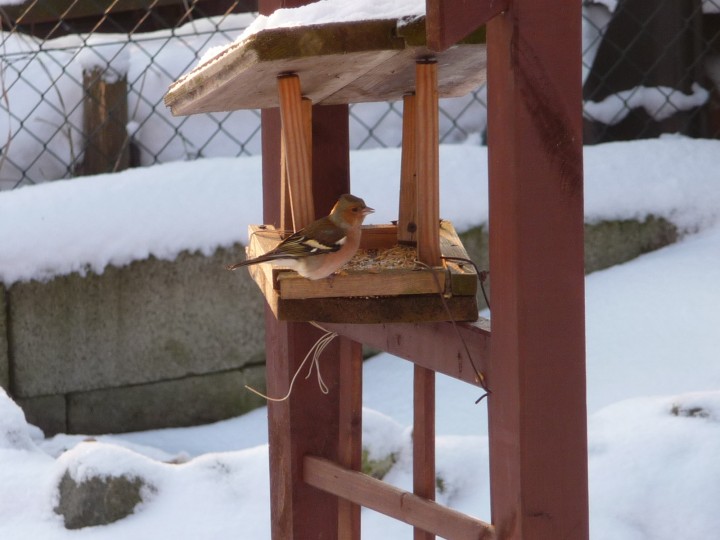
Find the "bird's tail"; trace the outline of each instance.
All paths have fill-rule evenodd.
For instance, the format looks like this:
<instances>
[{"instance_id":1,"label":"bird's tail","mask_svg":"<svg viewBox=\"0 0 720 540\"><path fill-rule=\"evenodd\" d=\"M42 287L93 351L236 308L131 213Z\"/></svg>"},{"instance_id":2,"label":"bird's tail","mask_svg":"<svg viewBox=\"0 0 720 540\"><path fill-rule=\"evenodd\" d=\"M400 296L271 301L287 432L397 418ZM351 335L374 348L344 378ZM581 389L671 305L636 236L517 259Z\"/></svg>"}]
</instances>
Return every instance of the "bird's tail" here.
<instances>
[{"instance_id":1,"label":"bird's tail","mask_svg":"<svg viewBox=\"0 0 720 540\"><path fill-rule=\"evenodd\" d=\"M274 254L268 253L268 254L254 258L228 265L225 266L226 269L231 271L241 267L248 266L260 263L272 261L281 258Z\"/></svg>"},{"instance_id":2,"label":"bird's tail","mask_svg":"<svg viewBox=\"0 0 720 540\"><path fill-rule=\"evenodd\" d=\"M243 266L247 266L255 262L256 261L249 260L245 260L247 261L242 261L237 263L225 265L225 269L230 271L234 270Z\"/></svg>"}]
</instances>

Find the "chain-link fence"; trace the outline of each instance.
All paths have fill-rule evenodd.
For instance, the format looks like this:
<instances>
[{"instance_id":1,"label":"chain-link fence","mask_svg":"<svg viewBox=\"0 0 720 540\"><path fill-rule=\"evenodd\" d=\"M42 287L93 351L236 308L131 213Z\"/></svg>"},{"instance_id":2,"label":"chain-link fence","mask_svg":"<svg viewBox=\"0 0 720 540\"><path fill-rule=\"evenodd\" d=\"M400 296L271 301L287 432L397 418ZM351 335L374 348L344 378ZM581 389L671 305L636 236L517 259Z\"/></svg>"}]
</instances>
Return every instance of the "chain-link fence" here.
<instances>
[{"instance_id":1,"label":"chain-link fence","mask_svg":"<svg viewBox=\"0 0 720 540\"><path fill-rule=\"evenodd\" d=\"M256 0L156 0L149 2L110 0L30 0L18 5L0 5L2 22L0 76L0 190L56 179L132 166L203 157L253 155L260 153L260 122L257 110L173 118L161 100L169 85L212 49L232 41L253 20ZM583 77L585 93L586 143L654 136L668 131L706 137L720 137L719 93L720 79L720 0L585 0L583 8ZM396 103L351 105L350 128L352 149L400 146L402 104ZM468 96L441 102L440 123L442 142L480 141L485 128L485 90L481 87ZM106 142L108 122L116 124L115 141ZM100 147L100 167L92 161ZM113 148L112 155L101 154L107 147Z\"/></svg>"},{"instance_id":2,"label":"chain-link fence","mask_svg":"<svg viewBox=\"0 0 720 540\"><path fill-rule=\"evenodd\" d=\"M655 137L663 133L677 133L697 137L720 137L720 0L585 0L583 18L584 56L583 60L585 131L585 143Z\"/></svg>"}]
</instances>

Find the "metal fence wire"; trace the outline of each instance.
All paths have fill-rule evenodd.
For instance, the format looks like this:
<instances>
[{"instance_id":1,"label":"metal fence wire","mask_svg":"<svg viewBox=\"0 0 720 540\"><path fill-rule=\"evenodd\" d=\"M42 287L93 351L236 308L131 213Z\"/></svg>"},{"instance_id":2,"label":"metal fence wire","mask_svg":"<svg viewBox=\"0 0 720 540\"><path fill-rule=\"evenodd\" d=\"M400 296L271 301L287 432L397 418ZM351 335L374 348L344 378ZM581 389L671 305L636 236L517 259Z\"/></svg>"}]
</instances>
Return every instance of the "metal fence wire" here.
<instances>
[{"instance_id":1,"label":"metal fence wire","mask_svg":"<svg viewBox=\"0 0 720 540\"><path fill-rule=\"evenodd\" d=\"M0 190L57 179L171 161L204 157L255 155L261 151L259 111L239 111L174 118L161 101L169 85L215 48L233 41L256 16L257 0L30 0L18 5L3 5L0 0L0 143ZM666 132L698 137L720 137L720 0L583 0L583 64L585 143L659 136ZM351 148L358 149L400 146L402 103L353 104L350 109ZM486 92L483 86L465 97L443 100L440 109L441 142L482 142L486 124Z\"/></svg>"}]
</instances>

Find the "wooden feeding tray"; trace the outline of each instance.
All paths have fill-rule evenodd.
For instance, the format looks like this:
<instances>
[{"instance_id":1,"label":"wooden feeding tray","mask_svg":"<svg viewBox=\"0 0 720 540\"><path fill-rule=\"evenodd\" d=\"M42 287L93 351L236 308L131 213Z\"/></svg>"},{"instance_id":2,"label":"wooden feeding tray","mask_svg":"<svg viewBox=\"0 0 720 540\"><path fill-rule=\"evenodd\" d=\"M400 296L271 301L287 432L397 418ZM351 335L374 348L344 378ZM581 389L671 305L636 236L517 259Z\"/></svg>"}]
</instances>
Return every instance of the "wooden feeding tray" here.
<instances>
[{"instance_id":1,"label":"wooden feeding tray","mask_svg":"<svg viewBox=\"0 0 720 540\"><path fill-rule=\"evenodd\" d=\"M396 100L403 99L403 136L398 226L364 227L361 249L382 251L382 256L361 251L365 258L352 261L344 271L330 279L310 281L293 272L261 264L249 267L251 275L259 285L276 317L281 320L362 323L441 321L475 321L478 317L476 300L477 276L472 265L446 261L443 256L468 258L450 222L439 220L439 153L438 98L465 95L485 81L486 51L482 27L457 45L439 53L426 47L425 17L305 25L287 28L268 28L231 45L172 84L164 100L174 115L279 107L281 124L279 199L279 229L297 231L309 225L316 217L313 196L313 175L312 106ZM251 258L267 253L281 241L280 232L269 226L253 226L248 254ZM410 265L397 267L375 264L399 245L416 245ZM429 264L433 268L418 269L411 263L416 258Z\"/></svg>"},{"instance_id":2,"label":"wooden feeding tray","mask_svg":"<svg viewBox=\"0 0 720 540\"><path fill-rule=\"evenodd\" d=\"M422 322L447 320L464 321L475 321L478 317L476 297L478 277L472 265L444 260L443 266L430 269L417 268L414 264L414 248L397 245L397 227L393 225L372 225L363 227L361 246L357 255L341 272L331 278L313 281L303 278L292 270L261 264L248 267L251 275L262 291L275 316L280 320L349 323ZM249 258L263 255L275 247L281 240L280 232L269 226L253 225L249 228L250 240L247 252ZM468 257L451 222L442 220L440 224L440 243L443 257ZM403 247L412 253L403 253Z\"/></svg>"}]
</instances>

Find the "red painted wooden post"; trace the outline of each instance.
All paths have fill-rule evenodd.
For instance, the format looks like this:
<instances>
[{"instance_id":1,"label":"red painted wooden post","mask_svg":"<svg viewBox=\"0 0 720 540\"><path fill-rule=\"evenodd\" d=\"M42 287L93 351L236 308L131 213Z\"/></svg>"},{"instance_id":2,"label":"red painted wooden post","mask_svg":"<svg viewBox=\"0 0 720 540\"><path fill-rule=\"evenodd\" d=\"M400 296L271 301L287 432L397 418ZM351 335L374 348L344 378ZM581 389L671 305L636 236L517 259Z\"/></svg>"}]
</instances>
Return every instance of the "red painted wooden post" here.
<instances>
[{"instance_id":1,"label":"red painted wooden post","mask_svg":"<svg viewBox=\"0 0 720 540\"><path fill-rule=\"evenodd\" d=\"M415 116L415 137L417 225L417 256L420 261L431 266L439 266L441 262L439 238L439 145L437 71L438 66L434 58L416 62L416 91L414 112ZM413 493L430 500L435 500L435 372L415 364L414 372L413 471ZM414 531L414 540L433 540L435 535L416 527Z\"/></svg>"},{"instance_id":2,"label":"red painted wooden post","mask_svg":"<svg viewBox=\"0 0 720 540\"><path fill-rule=\"evenodd\" d=\"M276 540L307 540L338 537L339 524L343 524L347 540L359 540L359 510L356 505L338 502L336 497L307 485L302 478L302 459L307 454L323 457L350 467L359 467L361 422L358 412L361 407L361 395L359 378L361 347L340 336L324 351L320 361L323 377L330 390L329 395L323 395L314 381L301 378L296 382L291 397L285 402L268 404L272 537ZM323 334L309 324L281 322L266 307L266 351L268 396L277 397L284 396L295 371L313 344ZM279 123L274 111L263 111L263 192L266 223L276 223L280 216L280 148ZM347 107L316 107L313 112L313 125L322 131L330 129L334 137L313 137L313 154L327 156L348 151ZM313 191L322 195L316 199L316 214L329 212L329 199L349 191L349 170L342 167L349 159L329 156L327 160L314 160L314 178L325 178L321 189L317 190L318 182L314 182Z\"/></svg>"},{"instance_id":3,"label":"red painted wooden post","mask_svg":"<svg viewBox=\"0 0 720 540\"><path fill-rule=\"evenodd\" d=\"M362 466L362 344L338 336L340 349L339 398L339 439L338 464L348 469L360 471ZM338 540L360 540L361 528L361 507L344 499L338 499Z\"/></svg>"},{"instance_id":4,"label":"red painted wooden post","mask_svg":"<svg viewBox=\"0 0 720 540\"><path fill-rule=\"evenodd\" d=\"M359 468L361 452L361 347L346 338L338 337L323 353L320 363L324 380L331 393L323 396L314 380L301 379L296 382L291 399L281 403L270 403L268 408L272 537L276 540L334 539L339 536L339 526L343 527L342 539L360 540L359 506L338 501L337 497L307 485L302 478L302 459L307 454L324 457L349 467ZM313 154L324 158L312 160L313 180L313 197L316 216L326 215L340 195L349 191L349 145L348 108L344 105L313 108L312 121ZM285 395L293 373L321 332L306 323L278 322L266 306L266 354L268 395L275 397ZM280 121L278 109L262 111L263 165L263 206L265 223L278 225L280 221ZM260 13L267 14L281 7L293 7L308 3L304 1L260 0Z\"/></svg>"},{"instance_id":5,"label":"red painted wooden post","mask_svg":"<svg viewBox=\"0 0 720 540\"><path fill-rule=\"evenodd\" d=\"M444 51L484 24L492 18L506 9L510 0L426 0L426 21L428 46L433 51Z\"/></svg>"},{"instance_id":6,"label":"red painted wooden post","mask_svg":"<svg viewBox=\"0 0 720 540\"><path fill-rule=\"evenodd\" d=\"M582 112L581 108L580 3L561 0L514 0L506 12L488 23L488 133L490 188L490 271L492 282L492 340L488 379L492 393L489 399L492 519L500 539L542 540L563 538L588 539L587 449L586 434L583 247Z\"/></svg>"}]
</instances>

